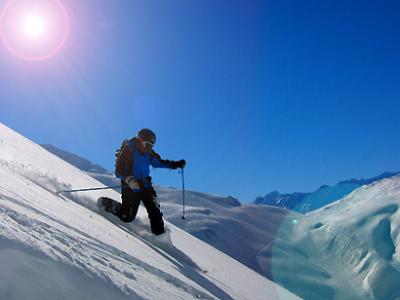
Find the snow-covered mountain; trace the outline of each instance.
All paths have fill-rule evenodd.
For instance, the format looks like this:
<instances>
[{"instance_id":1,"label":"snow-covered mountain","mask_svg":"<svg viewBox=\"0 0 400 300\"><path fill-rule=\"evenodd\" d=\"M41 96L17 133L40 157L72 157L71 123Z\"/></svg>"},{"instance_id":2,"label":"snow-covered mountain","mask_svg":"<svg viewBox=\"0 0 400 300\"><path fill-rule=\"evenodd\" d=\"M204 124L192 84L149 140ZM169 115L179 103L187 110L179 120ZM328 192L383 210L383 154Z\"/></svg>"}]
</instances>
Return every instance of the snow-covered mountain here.
<instances>
[{"instance_id":1,"label":"snow-covered mountain","mask_svg":"<svg viewBox=\"0 0 400 300\"><path fill-rule=\"evenodd\" d=\"M64 160L81 170L98 174L107 174L111 173L104 168L96 164L94 164L90 161L86 159L79 156L58 148L56 146L49 144L41 144L40 146Z\"/></svg>"},{"instance_id":2,"label":"snow-covered mountain","mask_svg":"<svg viewBox=\"0 0 400 300\"><path fill-rule=\"evenodd\" d=\"M323 185L317 190L311 193L303 193L281 194L277 191L272 192L262 197L257 197L253 204L271 205L290 209L302 213L307 213L317 209L342 198L361 186L372 183L378 180L391 177L400 174L400 172L387 172L375 177L367 179L352 179L340 182L333 186Z\"/></svg>"},{"instance_id":3,"label":"snow-covered mountain","mask_svg":"<svg viewBox=\"0 0 400 300\"><path fill-rule=\"evenodd\" d=\"M273 191L273 192L267 194L263 197L257 197L255 201L254 200L254 204L269 205L286 208L289 209L294 210L294 209L306 196L310 194L311 193L298 193L286 194L282 194L277 191Z\"/></svg>"},{"instance_id":4,"label":"snow-covered mountain","mask_svg":"<svg viewBox=\"0 0 400 300\"><path fill-rule=\"evenodd\" d=\"M374 299L391 300L400 299L400 213L399 209L400 201L400 176L395 176L360 187L342 199L299 218L296 222L287 222L281 226L273 244L267 246L264 250L270 253L272 278L299 295L307 299Z\"/></svg>"},{"instance_id":5,"label":"snow-covered mountain","mask_svg":"<svg viewBox=\"0 0 400 300\"><path fill-rule=\"evenodd\" d=\"M219 251L167 222L167 233L157 237L151 235L145 211L140 209L138 217L133 223L125 224L113 217L98 210L96 200L100 195L117 199L119 194L111 190L87 193L57 194L58 190L102 185L98 181L6 127L0 123L0 259L1 263L0 280L0 299L209 299L297 299L296 296Z\"/></svg>"}]
</instances>

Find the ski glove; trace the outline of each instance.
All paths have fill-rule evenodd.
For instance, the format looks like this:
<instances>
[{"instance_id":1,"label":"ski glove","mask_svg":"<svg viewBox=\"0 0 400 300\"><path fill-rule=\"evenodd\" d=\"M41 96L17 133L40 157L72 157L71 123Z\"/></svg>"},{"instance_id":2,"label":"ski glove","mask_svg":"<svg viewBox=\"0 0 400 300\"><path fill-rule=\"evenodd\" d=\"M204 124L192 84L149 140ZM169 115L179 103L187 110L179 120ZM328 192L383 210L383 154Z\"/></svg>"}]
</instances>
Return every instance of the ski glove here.
<instances>
[{"instance_id":1,"label":"ski glove","mask_svg":"<svg viewBox=\"0 0 400 300\"><path fill-rule=\"evenodd\" d=\"M183 160L175 161L170 162L170 168L173 169L184 168L186 164L186 161L182 159Z\"/></svg>"},{"instance_id":2,"label":"ski glove","mask_svg":"<svg viewBox=\"0 0 400 300\"><path fill-rule=\"evenodd\" d=\"M132 190L139 189L141 188L140 184L133 176L129 176L125 178L125 181L129 186Z\"/></svg>"}]
</instances>

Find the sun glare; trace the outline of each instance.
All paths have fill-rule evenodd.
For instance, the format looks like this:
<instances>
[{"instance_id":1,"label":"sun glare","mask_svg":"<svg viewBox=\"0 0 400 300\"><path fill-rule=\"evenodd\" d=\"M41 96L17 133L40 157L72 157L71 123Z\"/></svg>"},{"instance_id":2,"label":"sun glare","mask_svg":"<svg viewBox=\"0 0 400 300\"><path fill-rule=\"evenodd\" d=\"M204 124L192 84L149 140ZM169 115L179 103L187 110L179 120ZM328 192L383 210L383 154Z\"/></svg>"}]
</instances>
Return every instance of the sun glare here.
<instances>
[{"instance_id":1,"label":"sun glare","mask_svg":"<svg viewBox=\"0 0 400 300\"><path fill-rule=\"evenodd\" d=\"M69 22L67 13L60 0L7 0L0 11L0 38L7 50L17 57L26 60L37 61L51 58L61 50L65 44L69 34Z\"/></svg>"},{"instance_id":2,"label":"sun glare","mask_svg":"<svg viewBox=\"0 0 400 300\"><path fill-rule=\"evenodd\" d=\"M38 15L28 15L23 21L23 29L26 34L30 37L34 38L38 38L44 34L46 30L46 26L44 18Z\"/></svg>"}]
</instances>

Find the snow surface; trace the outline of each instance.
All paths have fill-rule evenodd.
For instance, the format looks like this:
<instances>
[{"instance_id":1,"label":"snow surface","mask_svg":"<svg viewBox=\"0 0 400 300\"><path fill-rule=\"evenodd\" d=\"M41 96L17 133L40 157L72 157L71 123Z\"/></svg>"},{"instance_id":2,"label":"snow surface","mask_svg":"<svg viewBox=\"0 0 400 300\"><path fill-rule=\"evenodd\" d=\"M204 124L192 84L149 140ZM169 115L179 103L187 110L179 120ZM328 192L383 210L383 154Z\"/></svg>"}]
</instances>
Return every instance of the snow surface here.
<instances>
[{"instance_id":1,"label":"snow surface","mask_svg":"<svg viewBox=\"0 0 400 300\"><path fill-rule=\"evenodd\" d=\"M163 211L168 220L238 260L247 266L288 288L293 292L307 299L400 299L399 283L399 255L398 214L400 177L392 178L370 184L373 179L362 180L365 185L339 201L306 215L296 213L277 207L262 205L240 205L239 201L231 197L219 197L191 191L187 191L186 220L182 220L182 191L177 189L157 187ZM342 188L361 181L350 180L340 183L334 187L320 187L318 197L327 202L333 194L344 192ZM119 184L113 177L91 173L109 185ZM375 180L393 176L393 174L383 174Z\"/></svg>"},{"instance_id":2,"label":"snow surface","mask_svg":"<svg viewBox=\"0 0 400 300\"><path fill-rule=\"evenodd\" d=\"M271 253L263 251L266 246L274 242L276 235L281 233L280 225L301 217L301 215L282 208L263 205L242 204L236 199L232 197L224 197L186 190L186 218L182 220L182 190L171 188L155 186L164 216L168 221L228 255L257 272L271 279L270 260ZM119 184L120 180L107 174L86 172L108 186L115 186Z\"/></svg>"},{"instance_id":3,"label":"snow surface","mask_svg":"<svg viewBox=\"0 0 400 300\"><path fill-rule=\"evenodd\" d=\"M73 188L83 188L101 185L98 181L6 127L0 123L0 262L2 267L0 271L0 299L195 299L299 299L295 295L251 270L223 253L167 222L167 233L158 237L149 234L149 224L144 210L140 210L138 218L132 223L126 224L119 221L116 217L100 212L96 206L96 200L100 195L118 199L120 195L112 190L58 195L56 191Z\"/></svg>"},{"instance_id":4,"label":"snow surface","mask_svg":"<svg viewBox=\"0 0 400 300\"><path fill-rule=\"evenodd\" d=\"M374 299L391 300L400 299L400 214L399 210L400 200L400 176L395 176L371 184L360 187L344 198L300 218L296 224L291 223L283 224L280 228L281 232L273 245L265 250L274 253L271 257L272 278L292 291L306 299Z\"/></svg>"}]
</instances>

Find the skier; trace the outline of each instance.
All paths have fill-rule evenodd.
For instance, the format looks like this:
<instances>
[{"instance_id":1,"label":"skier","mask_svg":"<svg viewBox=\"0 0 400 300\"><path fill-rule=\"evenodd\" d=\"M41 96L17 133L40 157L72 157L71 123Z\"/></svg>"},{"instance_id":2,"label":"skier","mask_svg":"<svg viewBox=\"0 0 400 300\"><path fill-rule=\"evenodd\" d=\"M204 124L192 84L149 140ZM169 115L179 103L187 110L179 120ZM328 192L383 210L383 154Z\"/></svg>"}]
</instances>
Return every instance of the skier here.
<instances>
[{"instance_id":1,"label":"skier","mask_svg":"<svg viewBox=\"0 0 400 300\"><path fill-rule=\"evenodd\" d=\"M150 222L151 230L153 234L158 235L164 233L164 223L156 192L152 185L149 167L150 165L156 168L166 168L173 169L184 168L186 163L184 159L177 161L163 160L153 149L156 139L156 135L150 129L144 128L139 131L136 137L124 142L120 149L116 154L116 168L115 173L117 177L121 178L121 196L122 204L109 198L103 197L99 198L99 203L108 211L119 217L124 222L131 222L135 219L141 200L147 211Z\"/></svg>"}]
</instances>

